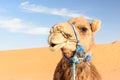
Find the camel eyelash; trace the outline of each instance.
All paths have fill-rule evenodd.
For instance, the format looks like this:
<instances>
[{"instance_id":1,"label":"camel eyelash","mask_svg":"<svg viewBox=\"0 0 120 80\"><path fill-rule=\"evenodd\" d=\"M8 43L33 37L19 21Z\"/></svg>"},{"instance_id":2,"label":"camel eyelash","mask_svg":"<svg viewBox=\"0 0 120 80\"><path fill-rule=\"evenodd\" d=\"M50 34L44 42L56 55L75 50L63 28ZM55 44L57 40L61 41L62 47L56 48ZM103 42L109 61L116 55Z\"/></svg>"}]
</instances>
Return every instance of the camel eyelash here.
<instances>
[{"instance_id":1,"label":"camel eyelash","mask_svg":"<svg viewBox=\"0 0 120 80\"><path fill-rule=\"evenodd\" d=\"M79 28L80 31L84 33L88 30L86 27L83 27Z\"/></svg>"}]
</instances>

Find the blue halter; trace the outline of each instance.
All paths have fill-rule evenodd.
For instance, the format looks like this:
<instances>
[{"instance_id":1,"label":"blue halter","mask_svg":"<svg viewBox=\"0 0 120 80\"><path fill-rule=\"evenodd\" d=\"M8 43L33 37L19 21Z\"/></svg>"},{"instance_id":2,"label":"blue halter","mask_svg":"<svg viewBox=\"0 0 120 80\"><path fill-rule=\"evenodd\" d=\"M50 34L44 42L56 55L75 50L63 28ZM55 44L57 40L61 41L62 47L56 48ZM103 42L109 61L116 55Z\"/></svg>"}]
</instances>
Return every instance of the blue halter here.
<instances>
[{"instance_id":1,"label":"blue halter","mask_svg":"<svg viewBox=\"0 0 120 80\"><path fill-rule=\"evenodd\" d=\"M74 55L72 57L68 58L65 56L64 56L72 65L72 66L73 80L76 80L76 75L75 64L76 64L80 63L80 59L81 60L85 62L88 61L92 59L91 54L86 54L88 55L83 54L85 53L85 51L84 47L79 44L79 39L78 34L73 24L69 23L73 29L74 32L76 37L76 49ZM81 58L77 57L78 54L82 54L83 56L84 57L79 57Z\"/></svg>"}]
</instances>

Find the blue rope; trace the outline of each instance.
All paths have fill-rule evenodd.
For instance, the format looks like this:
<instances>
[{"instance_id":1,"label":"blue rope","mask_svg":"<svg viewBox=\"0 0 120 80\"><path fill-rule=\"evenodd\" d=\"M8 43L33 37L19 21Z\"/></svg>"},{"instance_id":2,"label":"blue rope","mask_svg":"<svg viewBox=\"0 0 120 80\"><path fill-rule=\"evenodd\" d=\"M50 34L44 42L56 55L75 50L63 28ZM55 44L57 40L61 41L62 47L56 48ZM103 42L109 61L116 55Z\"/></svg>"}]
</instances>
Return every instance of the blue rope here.
<instances>
[{"instance_id":1,"label":"blue rope","mask_svg":"<svg viewBox=\"0 0 120 80\"><path fill-rule=\"evenodd\" d=\"M85 62L91 60L92 58L90 54L89 54L84 57L80 58L79 59L76 55L70 58L68 58L68 60L71 64L72 62L72 72L73 80L76 80L76 70L75 65L79 63L80 61L81 60Z\"/></svg>"},{"instance_id":2,"label":"blue rope","mask_svg":"<svg viewBox=\"0 0 120 80\"><path fill-rule=\"evenodd\" d=\"M79 39L78 34L73 24L68 22L71 26L72 27L76 37L76 41L78 45L79 42Z\"/></svg>"},{"instance_id":3,"label":"blue rope","mask_svg":"<svg viewBox=\"0 0 120 80\"><path fill-rule=\"evenodd\" d=\"M72 70L73 80L76 80L76 74L75 63L72 63Z\"/></svg>"},{"instance_id":4,"label":"blue rope","mask_svg":"<svg viewBox=\"0 0 120 80\"><path fill-rule=\"evenodd\" d=\"M84 55L85 49L84 51L84 47L79 44L79 39L78 34L73 24L69 23L73 29L74 32L76 37L76 50L73 56L73 57L68 58L65 56L64 56L71 64L72 62L72 72L73 80L76 80L76 70L75 65L79 63L80 61L81 60L85 62L91 60L92 59L91 54L86 55L80 58L77 57L78 54L80 54Z\"/></svg>"}]
</instances>

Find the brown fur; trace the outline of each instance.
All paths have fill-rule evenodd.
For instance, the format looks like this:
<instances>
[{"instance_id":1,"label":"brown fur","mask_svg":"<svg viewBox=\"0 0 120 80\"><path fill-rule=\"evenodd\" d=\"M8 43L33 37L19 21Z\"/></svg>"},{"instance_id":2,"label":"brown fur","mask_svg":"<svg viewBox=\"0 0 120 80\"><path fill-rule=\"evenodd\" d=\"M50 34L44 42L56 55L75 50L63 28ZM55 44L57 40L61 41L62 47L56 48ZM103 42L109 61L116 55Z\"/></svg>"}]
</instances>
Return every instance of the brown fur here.
<instances>
[{"instance_id":1,"label":"brown fur","mask_svg":"<svg viewBox=\"0 0 120 80\"><path fill-rule=\"evenodd\" d=\"M101 78L94 65L90 62L81 62L80 64L76 64L76 80L101 80ZM63 58L62 58L60 62L58 64L55 71L53 80L72 80L72 76L71 65L68 61Z\"/></svg>"}]
</instances>

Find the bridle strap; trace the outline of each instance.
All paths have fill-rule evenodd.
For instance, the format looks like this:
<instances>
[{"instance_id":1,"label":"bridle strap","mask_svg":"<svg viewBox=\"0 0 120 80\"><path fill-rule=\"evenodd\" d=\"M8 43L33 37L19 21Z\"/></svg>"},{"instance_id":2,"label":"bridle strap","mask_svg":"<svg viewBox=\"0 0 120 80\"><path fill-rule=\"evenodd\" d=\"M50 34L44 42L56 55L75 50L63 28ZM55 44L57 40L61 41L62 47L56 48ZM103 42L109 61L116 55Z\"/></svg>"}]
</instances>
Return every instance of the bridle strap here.
<instances>
[{"instance_id":1,"label":"bridle strap","mask_svg":"<svg viewBox=\"0 0 120 80\"><path fill-rule=\"evenodd\" d=\"M79 43L79 39L78 34L73 24L69 22L68 22L71 26L73 29L76 39L76 43L78 44Z\"/></svg>"},{"instance_id":2,"label":"bridle strap","mask_svg":"<svg viewBox=\"0 0 120 80\"><path fill-rule=\"evenodd\" d=\"M78 33L77 32L74 25L73 24L68 22L71 26L74 32L76 39L76 48L75 53L74 53L72 58L65 58L69 60L70 63L71 61L72 65L72 70L73 80L76 80L76 71L75 64L78 63L79 63L79 58L77 56L77 52L76 52L78 47L79 41ZM64 57L65 57L65 56L64 55Z\"/></svg>"},{"instance_id":3,"label":"bridle strap","mask_svg":"<svg viewBox=\"0 0 120 80\"><path fill-rule=\"evenodd\" d=\"M91 59L91 55L85 55L85 51L83 46L80 45L79 41L79 37L74 25L73 24L68 22L71 26L74 32L76 39L76 48L75 52L72 57L68 58L65 56L64 56L72 65L72 70L73 80L76 80L76 70L75 65L79 63L80 61L81 60L85 62L87 61L85 60L90 60ZM78 54L81 54L85 56L78 58L77 55Z\"/></svg>"}]
</instances>

